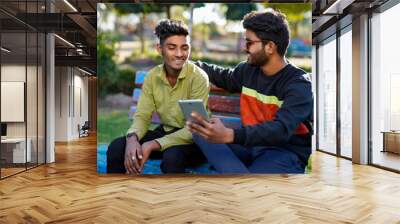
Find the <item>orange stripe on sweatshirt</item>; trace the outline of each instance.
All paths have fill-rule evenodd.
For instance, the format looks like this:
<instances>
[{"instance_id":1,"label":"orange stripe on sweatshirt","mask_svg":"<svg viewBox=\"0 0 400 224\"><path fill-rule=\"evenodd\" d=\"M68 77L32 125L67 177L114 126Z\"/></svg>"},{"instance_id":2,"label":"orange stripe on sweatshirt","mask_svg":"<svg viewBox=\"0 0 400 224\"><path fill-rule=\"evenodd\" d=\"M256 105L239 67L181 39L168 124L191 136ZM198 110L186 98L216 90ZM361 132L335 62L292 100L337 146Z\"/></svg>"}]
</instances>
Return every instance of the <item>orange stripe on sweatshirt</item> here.
<instances>
[{"instance_id":1,"label":"orange stripe on sweatshirt","mask_svg":"<svg viewBox=\"0 0 400 224\"><path fill-rule=\"evenodd\" d=\"M242 87L242 93L240 99L240 106L241 112L242 122L244 126L250 125L254 125L262 123L266 121L270 121L274 120L277 112L283 103L283 101L281 101L275 96L269 96L261 94L254 90L246 87ZM294 134L307 134L309 131L307 127L303 123L302 122L296 130Z\"/></svg>"}]
</instances>

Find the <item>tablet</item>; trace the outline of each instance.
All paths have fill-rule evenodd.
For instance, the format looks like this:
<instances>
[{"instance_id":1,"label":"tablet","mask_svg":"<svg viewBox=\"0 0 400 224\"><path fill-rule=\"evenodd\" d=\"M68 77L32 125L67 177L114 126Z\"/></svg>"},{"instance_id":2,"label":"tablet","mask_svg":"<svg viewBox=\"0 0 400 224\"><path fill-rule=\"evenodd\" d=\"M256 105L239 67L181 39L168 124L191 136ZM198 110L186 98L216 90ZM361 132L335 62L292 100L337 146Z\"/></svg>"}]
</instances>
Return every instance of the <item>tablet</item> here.
<instances>
[{"instance_id":1,"label":"tablet","mask_svg":"<svg viewBox=\"0 0 400 224\"><path fill-rule=\"evenodd\" d=\"M193 121L193 119L191 115L192 112L196 112L201 116L207 120L209 119L209 117L205 107L204 106L203 101L200 99L191 99L189 100L178 100L179 105L184 116L187 122L188 121Z\"/></svg>"}]
</instances>

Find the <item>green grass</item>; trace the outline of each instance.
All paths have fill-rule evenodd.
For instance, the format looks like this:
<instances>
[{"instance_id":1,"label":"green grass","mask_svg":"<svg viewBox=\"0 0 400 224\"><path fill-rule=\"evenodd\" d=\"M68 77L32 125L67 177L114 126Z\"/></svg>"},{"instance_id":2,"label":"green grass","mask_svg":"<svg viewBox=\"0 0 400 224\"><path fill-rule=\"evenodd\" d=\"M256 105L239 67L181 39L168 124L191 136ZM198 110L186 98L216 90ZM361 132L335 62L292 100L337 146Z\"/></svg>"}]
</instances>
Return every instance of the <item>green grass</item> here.
<instances>
[{"instance_id":1,"label":"green grass","mask_svg":"<svg viewBox=\"0 0 400 224\"><path fill-rule=\"evenodd\" d=\"M111 142L114 138L120 137L126 134L126 132L131 125L131 121L128 118L128 113L126 109L126 111L116 110L112 110L100 109L98 115L98 131L97 135L98 139L98 143L107 144Z\"/></svg>"},{"instance_id":2,"label":"green grass","mask_svg":"<svg viewBox=\"0 0 400 224\"><path fill-rule=\"evenodd\" d=\"M98 144L107 144L111 143L114 139L125 135L130 126L131 126L132 122L128 117L128 110L124 110L118 109L120 110L109 108L99 108L98 113L97 123L98 127L97 134ZM150 124L149 130L154 130L158 125L156 124Z\"/></svg>"},{"instance_id":3,"label":"green grass","mask_svg":"<svg viewBox=\"0 0 400 224\"><path fill-rule=\"evenodd\" d=\"M311 154L308 160L308 163L306 167L306 172L304 173L309 174L311 174L312 170L312 156Z\"/></svg>"}]
</instances>

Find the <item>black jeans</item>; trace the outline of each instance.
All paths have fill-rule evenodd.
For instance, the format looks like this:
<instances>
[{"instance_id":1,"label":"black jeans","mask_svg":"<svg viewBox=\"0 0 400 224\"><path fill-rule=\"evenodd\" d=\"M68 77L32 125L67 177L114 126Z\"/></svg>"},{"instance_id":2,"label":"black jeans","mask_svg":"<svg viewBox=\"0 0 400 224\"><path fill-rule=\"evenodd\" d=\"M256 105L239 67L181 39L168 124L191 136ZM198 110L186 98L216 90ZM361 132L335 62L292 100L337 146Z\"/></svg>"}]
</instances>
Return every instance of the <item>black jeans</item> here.
<instances>
[{"instance_id":1,"label":"black jeans","mask_svg":"<svg viewBox=\"0 0 400 224\"><path fill-rule=\"evenodd\" d=\"M155 151L150 154L150 159L162 159L161 165L161 169L163 173L184 173L186 167L192 167L200 164L206 161L205 157L201 151L196 144L191 144L187 145L179 145L173 146L168 148L163 151ZM124 164L125 154L126 141L126 137L124 136L116 139L112 141L108 148L107 153L107 173L125 173L126 171ZM143 138L139 142L141 145L145 142L153 140L174 132L175 130L169 132L165 132L161 125L153 131L149 130Z\"/></svg>"}]
</instances>

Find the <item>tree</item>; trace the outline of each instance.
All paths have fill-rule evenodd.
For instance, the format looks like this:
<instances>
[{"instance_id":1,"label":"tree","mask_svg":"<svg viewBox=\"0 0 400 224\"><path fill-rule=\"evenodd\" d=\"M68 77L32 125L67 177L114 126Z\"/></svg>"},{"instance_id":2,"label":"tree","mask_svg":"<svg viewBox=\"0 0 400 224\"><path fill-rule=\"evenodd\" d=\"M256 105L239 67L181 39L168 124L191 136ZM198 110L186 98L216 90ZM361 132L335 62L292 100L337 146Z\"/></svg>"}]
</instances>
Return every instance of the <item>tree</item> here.
<instances>
[{"instance_id":1,"label":"tree","mask_svg":"<svg viewBox=\"0 0 400 224\"><path fill-rule=\"evenodd\" d=\"M208 40L210 36L210 27L208 24L204 23L198 23L193 26L193 33L191 34L191 38L194 39L200 40L201 42L201 52L204 53L205 53L207 47L206 46L206 40Z\"/></svg>"},{"instance_id":2,"label":"tree","mask_svg":"<svg viewBox=\"0 0 400 224\"><path fill-rule=\"evenodd\" d=\"M256 5L253 3L228 3L224 5L226 5L227 9L225 13L225 16L227 20L233 21L238 22L236 21L241 21L246 14L257 9ZM241 39L240 37L241 33L238 33L237 40L236 52L238 60L240 57L241 48L240 43Z\"/></svg>"},{"instance_id":3,"label":"tree","mask_svg":"<svg viewBox=\"0 0 400 224\"><path fill-rule=\"evenodd\" d=\"M144 24L146 17L146 15L152 12L156 12L160 13L164 11L165 6L164 8L162 5L152 4L131 4L115 3L114 5L114 9L117 13L117 14L121 16L129 14L139 14L140 21L138 25L139 25L139 29L138 30L141 46L141 53L144 54L145 52L145 47L144 28ZM167 15L169 11L169 9L168 8L167 11Z\"/></svg>"},{"instance_id":4,"label":"tree","mask_svg":"<svg viewBox=\"0 0 400 224\"><path fill-rule=\"evenodd\" d=\"M306 12L311 12L312 7L311 4L305 3L286 4L284 3L264 3L263 5L266 7L272 8L276 10L280 11L286 15L288 21L293 27L291 31L292 37L294 37L298 36L298 31L299 25L305 18L304 16Z\"/></svg>"},{"instance_id":5,"label":"tree","mask_svg":"<svg viewBox=\"0 0 400 224\"><path fill-rule=\"evenodd\" d=\"M153 4L149 3L143 4L132 4L114 3L114 9L117 13L117 14L121 16L133 13L135 14L139 14L140 21L138 25L138 31L141 44L141 54L145 53L145 48L144 27L144 23L146 19L146 15L150 13L160 13L165 12L168 18L170 19L172 15L171 11L171 7L176 4ZM192 3L188 4L178 4L185 8L189 8L190 12L189 25L189 32L191 33L192 29L193 19L193 11L195 8L204 7L204 3Z\"/></svg>"},{"instance_id":6,"label":"tree","mask_svg":"<svg viewBox=\"0 0 400 224\"><path fill-rule=\"evenodd\" d=\"M192 34L193 28L193 17L194 9L196 8L200 8L205 6L205 4L203 3L190 3L189 8L190 14L189 23L188 28L189 26L189 33Z\"/></svg>"},{"instance_id":7,"label":"tree","mask_svg":"<svg viewBox=\"0 0 400 224\"><path fill-rule=\"evenodd\" d=\"M116 80L118 76L118 69L115 63L114 57L116 49L116 43L119 38L115 36L110 32L106 32L99 30L97 37L97 46L98 76L99 86L101 86L99 94L102 99L108 92L110 87Z\"/></svg>"},{"instance_id":8,"label":"tree","mask_svg":"<svg viewBox=\"0 0 400 224\"><path fill-rule=\"evenodd\" d=\"M246 14L257 9L256 5L253 3L227 3L226 6L227 6L227 10L225 14L227 20L237 21L241 21Z\"/></svg>"}]
</instances>

